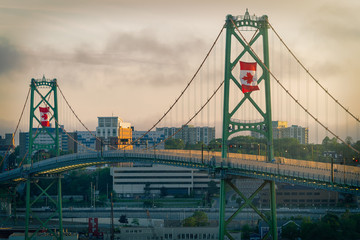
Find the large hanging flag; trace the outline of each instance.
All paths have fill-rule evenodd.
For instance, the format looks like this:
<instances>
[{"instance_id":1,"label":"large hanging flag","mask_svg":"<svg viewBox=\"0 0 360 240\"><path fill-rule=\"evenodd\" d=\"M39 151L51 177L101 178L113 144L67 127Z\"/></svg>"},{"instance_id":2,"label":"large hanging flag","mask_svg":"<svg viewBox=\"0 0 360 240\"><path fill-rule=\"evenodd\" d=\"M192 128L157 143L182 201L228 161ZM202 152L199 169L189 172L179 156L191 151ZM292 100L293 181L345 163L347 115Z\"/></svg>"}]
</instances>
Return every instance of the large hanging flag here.
<instances>
[{"instance_id":1,"label":"large hanging flag","mask_svg":"<svg viewBox=\"0 0 360 240\"><path fill-rule=\"evenodd\" d=\"M40 117L41 125L44 127L48 127L50 126L49 121L49 107L39 107L40 113Z\"/></svg>"},{"instance_id":2,"label":"large hanging flag","mask_svg":"<svg viewBox=\"0 0 360 240\"><path fill-rule=\"evenodd\" d=\"M242 91L243 93L250 92L257 90L259 90L257 83L256 69L257 63L255 62L244 62L240 61L240 78L242 87Z\"/></svg>"}]
</instances>

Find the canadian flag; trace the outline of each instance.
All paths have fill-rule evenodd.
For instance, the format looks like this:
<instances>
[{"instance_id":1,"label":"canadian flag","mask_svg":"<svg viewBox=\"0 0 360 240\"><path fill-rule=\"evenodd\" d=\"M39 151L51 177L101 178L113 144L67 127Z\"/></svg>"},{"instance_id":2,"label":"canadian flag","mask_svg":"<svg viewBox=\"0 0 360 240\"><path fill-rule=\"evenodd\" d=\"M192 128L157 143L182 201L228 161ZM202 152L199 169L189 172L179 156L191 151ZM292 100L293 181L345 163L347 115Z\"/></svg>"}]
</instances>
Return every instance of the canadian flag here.
<instances>
[{"instance_id":1,"label":"canadian flag","mask_svg":"<svg viewBox=\"0 0 360 240\"><path fill-rule=\"evenodd\" d=\"M244 62L240 61L240 78L242 87L242 91L243 93L250 92L257 90L259 90L259 88L257 84L257 80L256 71L257 63L255 62Z\"/></svg>"},{"instance_id":2,"label":"canadian flag","mask_svg":"<svg viewBox=\"0 0 360 240\"><path fill-rule=\"evenodd\" d=\"M48 127L50 126L49 121L49 107L39 107L40 113L40 117L41 125L44 127Z\"/></svg>"},{"instance_id":3,"label":"canadian flag","mask_svg":"<svg viewBox=\"0 0 360 240\"><path fill-rule=\"evenodd\" d=\"M98 233L98 218L89 218L88 221L88 232L91 233Z\"/></svg>"}]
</instances>

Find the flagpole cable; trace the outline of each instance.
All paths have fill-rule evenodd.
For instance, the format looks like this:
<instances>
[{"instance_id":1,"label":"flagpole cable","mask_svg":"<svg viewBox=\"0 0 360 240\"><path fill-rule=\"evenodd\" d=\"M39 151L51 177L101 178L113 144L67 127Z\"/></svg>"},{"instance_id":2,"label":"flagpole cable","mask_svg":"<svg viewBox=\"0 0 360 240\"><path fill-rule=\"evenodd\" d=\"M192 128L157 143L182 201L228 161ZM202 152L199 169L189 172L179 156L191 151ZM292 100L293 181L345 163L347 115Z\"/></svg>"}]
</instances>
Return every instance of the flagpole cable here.
<instances>
[{"instance_id":1,"label":"flagpole cable","mask_svg":"<svg viewBox=\"0 0 360 240\"><path fill-rule=\"evenodd\" d=\"M20 124L20 122L22 118L24 111L26 107L27 102L29 97L31 88L29 86L29 88L25 102L21 112L20 117L18 121L17 125L13 134L12 133L12 137L11 142L14 142L15 135L17 131ZM3 158L0 163L0 167L1 167L3 163L6 158L6 157L10 150L11 146L10 144Z\"/></svg>"},{"instance_id":2,"label":"flagpole cable","mask_svg":"<svg viewBox=\"0 0 360 240\"><path fill-rule=\"evenodd\" d=\"M309 112L309 110L302 105L289 91L289 90L285 88L285 87L272 72L264 63L254 51L250 44L248 42L238 28L232 19L230 19L234 26L237 30L242 38L249 48L253 53L259 60L269 73L276 81L280 86L296 103L308 114L319 124L325 129L328 131L339 140L349 147L350 148L359 154L360 154L360 151L356 149L346 142L327 127L321 122L315 116Z\"/></svg>"},{"instance_id":3,"label":"flagpole cable","mask_svg":"<svg viewBox=\"0 0 360 240\"><path fill-rule=\"evenodd\" d=\"M270 27L274 32L279 39L290 53L300 65L310 76L325 92L328 96L329 96L339 105L349 114L358 122L360 122L360 119L353 114L344 106L332 95L330 93L325 87L320 84L320 83L310 72L295 55L286 44L279 35L270 23L267 20L267 22Z\"/></svg>"}]
</instances>

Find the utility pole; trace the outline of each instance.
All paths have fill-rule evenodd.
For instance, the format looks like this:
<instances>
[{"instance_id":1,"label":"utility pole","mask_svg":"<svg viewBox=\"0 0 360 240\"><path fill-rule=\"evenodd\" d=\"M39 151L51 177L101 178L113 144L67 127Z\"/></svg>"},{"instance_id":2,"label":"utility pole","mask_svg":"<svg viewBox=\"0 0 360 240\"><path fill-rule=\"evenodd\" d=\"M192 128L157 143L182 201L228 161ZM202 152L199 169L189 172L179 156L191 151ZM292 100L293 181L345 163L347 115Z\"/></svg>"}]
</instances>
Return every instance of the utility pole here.
<instances>
[{"instance_id":1,"label":"utility pole","mask_svg":"<svg viewBox=\"0 0 360 240\"><path fill-rule=\"evenodd\" d=\"M111 235L110 239L113 240L114 240L114 220L113 205L113 193L111 192L110 196L111 194L111 229L110 231Z\"/></svg>"}]
</instances>

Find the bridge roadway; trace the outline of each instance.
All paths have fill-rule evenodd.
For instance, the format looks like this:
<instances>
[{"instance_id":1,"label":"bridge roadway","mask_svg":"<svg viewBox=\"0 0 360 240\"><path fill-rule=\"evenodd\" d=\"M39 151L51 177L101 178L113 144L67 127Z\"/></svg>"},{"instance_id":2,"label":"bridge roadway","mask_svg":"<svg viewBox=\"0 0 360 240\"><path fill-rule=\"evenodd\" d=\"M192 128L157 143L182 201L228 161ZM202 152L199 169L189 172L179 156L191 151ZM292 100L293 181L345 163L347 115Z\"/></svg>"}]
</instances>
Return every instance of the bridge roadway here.
<instances>
[{"instance_id":1,"label":"bridge roadway","mask_svg":"<svg viewBox=\"0 0 360 240\"><path fill-rule=\"evenodd\" d=\"M230 153L227 158L221 158L220 153L218 152L174 150L151 150L146 151L138 150L114 150L102 152L72 154L56 157L38 162L15 169L0 174L0 184L9 184L24 181L29 177L43 176L61 173L71 170L94 165L99 165L124 162L161 164L195 169L206 170L215 177L234 176L240 176L303 185L318 188L360 195L360 167L335 164L317 162L282 158L276 158L271 162L267 162L264 156Z\"/></svg>"}]
</instances>

